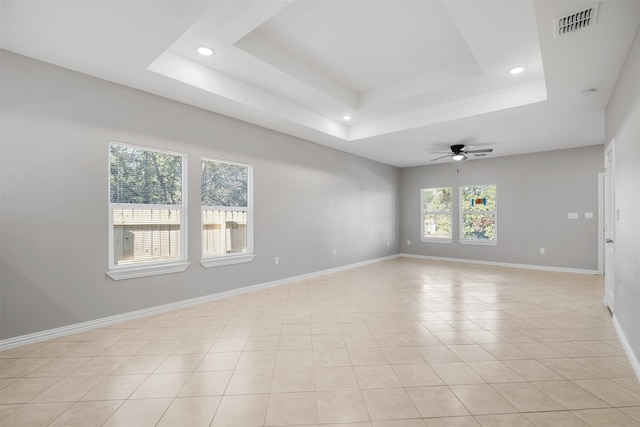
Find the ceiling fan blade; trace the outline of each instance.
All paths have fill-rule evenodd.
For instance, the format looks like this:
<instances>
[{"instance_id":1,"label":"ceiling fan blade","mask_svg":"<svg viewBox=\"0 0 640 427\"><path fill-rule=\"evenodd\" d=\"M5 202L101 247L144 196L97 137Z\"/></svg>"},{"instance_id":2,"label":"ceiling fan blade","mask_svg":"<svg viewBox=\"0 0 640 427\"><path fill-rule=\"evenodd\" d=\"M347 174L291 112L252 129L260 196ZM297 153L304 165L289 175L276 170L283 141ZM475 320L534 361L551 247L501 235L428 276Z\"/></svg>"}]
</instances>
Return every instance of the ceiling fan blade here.
<instances>
[{"instance_id":1,"label":"ceiling fan blade","mask_svg":"<svg viewBox=\"0 0 640 427\"><path fill-rule=\"evenodd\" d=\"M479 149L477 150L468 150L464 152L466 153L489 153L493 151L493 149Z\"/></svg>"},{"instance_id":2,"label":"ceiling fan blade","mask_svg":"<svg viewBox=\"0 0 640 427\"><path fill-rule=\"evenodd\" d=\"M442 151L438 151L430 152L430 154L451 154L451 150L440 150Z\"/></svg>"},{"instance_id":3,"label":"ceiling fan blade","mask_svg":"<svg viewBox=\"0 0 640 427\"><path fill-rule=\"evenodd\" d=\"M442 159L449 157L451 157L451 154L450 154L434 159L433 159L430 161L434 161Z\"/></svg>"}]
</instances>

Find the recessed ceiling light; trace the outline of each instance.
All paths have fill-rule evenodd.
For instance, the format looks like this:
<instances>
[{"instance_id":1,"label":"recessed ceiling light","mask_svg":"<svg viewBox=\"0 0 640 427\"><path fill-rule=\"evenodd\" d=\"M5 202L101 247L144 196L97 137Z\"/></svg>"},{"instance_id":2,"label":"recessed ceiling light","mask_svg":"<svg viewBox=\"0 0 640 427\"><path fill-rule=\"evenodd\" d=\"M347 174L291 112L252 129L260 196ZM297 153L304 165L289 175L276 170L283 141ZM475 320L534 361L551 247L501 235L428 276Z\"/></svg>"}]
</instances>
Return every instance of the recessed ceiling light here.
<instances>
[{"instance_id":1,"label":"recessed ceiling light","mask_svg":"<svg viewBox=\"0 0 640 427\"><path fill-rule=\"evenodd\" d=\"M342 119L346 121L350 121L353 117L354 116L348 115L344 115L343 114Z\"/></svg>"},{"instance_id":2,"label":"recessed ceiling light","mask_svg":"<svg viewBox=\"0 0 640 427\"><path fill-rule=\"evenodd\" d=\"M512 68L507 72L512 75L516 75L521 73L523 72L525 68L521 66L516 67Z\"/></svg>"},{"instance_id":3,"label":"recessed ceiling light","mask_svg":"<svg viewBox=\"0 0 640 427\"><path fill-rule=\"evenodd\" d=\"M211 49L207 47L203 46L197 48L198 53L204 56L209 56L213 55L214 51Z\"/></svg>"}]
</instances>

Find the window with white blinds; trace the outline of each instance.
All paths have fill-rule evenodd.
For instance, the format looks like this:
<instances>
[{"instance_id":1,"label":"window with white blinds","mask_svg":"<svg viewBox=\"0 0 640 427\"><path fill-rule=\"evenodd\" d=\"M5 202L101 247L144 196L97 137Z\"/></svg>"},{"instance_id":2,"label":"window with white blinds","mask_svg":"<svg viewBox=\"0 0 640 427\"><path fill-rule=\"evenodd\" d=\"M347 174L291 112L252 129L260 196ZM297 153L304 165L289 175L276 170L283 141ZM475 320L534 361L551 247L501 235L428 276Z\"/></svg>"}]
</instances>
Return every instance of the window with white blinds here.
<instances>
[{"instance_id":1,"label":"window with white blinds","mask_svg":"<svg viewBox=\"0 0 640 427\"><path fill-rule=\"evenodd\" d=\"M421 189L421 207L422 211L421 236L421 241L445 242L450 243L452 240L452 187L440 187L438 188L431 188Z\"/></svg>"},{"instance_id":2,"label":"window with white blinds","mask_svg":"<svg viewBox=\"0 0 640 427\"><path fill-rule=\"evenodd\" d=\"M115 279L120 279L172 272L182 271L187 268L186 237L185 168L186 168L185 155L181 154L119 143L111 142L109 148L109 275Z\"/></svg>"},{"instance_id":3,"label":"window with white blinds","mask_svg":"<svg viewBox=\"0 0 640 427\"><path fill-rule=\"evenodd\" d=\"M252 166L210 159L201 159L201 214L202 228L201 232L202 254L202 266L211 267L251 261L254 257L252 245L252 194L251 190Z\"/></svg>"}]
</instances>

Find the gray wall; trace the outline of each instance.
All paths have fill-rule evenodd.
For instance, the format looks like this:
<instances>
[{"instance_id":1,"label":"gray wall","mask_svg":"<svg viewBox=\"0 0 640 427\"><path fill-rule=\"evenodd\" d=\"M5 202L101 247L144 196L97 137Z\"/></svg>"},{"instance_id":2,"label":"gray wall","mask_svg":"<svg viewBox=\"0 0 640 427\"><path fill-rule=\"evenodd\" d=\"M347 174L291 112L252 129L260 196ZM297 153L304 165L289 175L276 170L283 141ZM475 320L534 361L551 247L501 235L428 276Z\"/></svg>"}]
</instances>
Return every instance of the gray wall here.
<instances>
[{"instance_id":1,"label":"gray wall","mask_svg":"<svg viewBox=\"0 0 640 427\"><path fill-rule=\"evenodd\" d=\"M132 311L392 255L398 252L399 173L397 169L198 109L2 51L1 207L0 338L4 339ZM188 252L191 265L185 272L115 282L107 277L108 140L183 152L188 155ZM199 263L200 250L199 221L199 160L204 156L254 165L255 259L252 263L205 269ZM274 265L274 256L280 257L280 265Z\"/></svg>"},{"instance_id":2,"label":"gray wall","mask_svg":"<svg viewBox=\"0 0 640 427\"><path fill-rule=\"evenodd\" d=\"M603 146L464 162L460 165L431 165L400 170L275 132L13 54L2 51L1 205L0 340L22 335L229 290L342 266L403 252L418 255L591 270L597 269L597 174L603 165ZM188 241L190 266L185 272L116 282L107 277L107 165L109 140L183 152L188 155ZM199 264L199 158L205 156L254 165L255 259L252 263L206 269ZM638 212L639 129L638 82L631 77L638 71L638 44L637 40L607 116L609 138L616 137L618 154L617 192L622 214L616 237L620 286L624 286L625 297L618 316L638 345L639 280L637 267L639 230L632 216ZM498 244L494 246L459 245L456 225L452 244L421 243L420 238L420 187L453 186L456 197L459 184L498 184ZM566 220L566 212L579 212L579 220ZM594 220L584 220L584 212L594 212ZM274 265L273 256L279 256L281 265ZM539 247L545 247L546 255L539 255Z\"/></svg>"},{"instance_id":3,"label":"gray wall","mask_svg":"<svg viewBox=\"0 0 640 427\"><path fill-rule=\"evenodd\" d=\"M598 199L598 175L603 165L603 145L589 147L469 161L458 164L452 163L401 169L401 253L416 255L585 270L597 270L598 229L597 225ZM458 186L474 184L497 184L497 242L496 246L463 245L458 242ZM454 187L453 238L453 243L424 243L420 241L420 188ZM578 212L579 220L567 220L568 212ZM584 219L584 212L593 212L593 219ZM545 248L545 255L540 255L540 248Z\"/></svg>"},{"instance_id":4,"label":"gray wall","mask_svg":"<svg viewBox=\"0 0 640 427\"><path fill-rule=\"evenodd\" d=\"M620 214L615 223L615 286L613 311L635 354L636 362L640 357L640 77L640 32L638 32L632 45L612 98L606 111L605 122L607 143L615 138L615 203Z\"/></svg>"}]
</instances>

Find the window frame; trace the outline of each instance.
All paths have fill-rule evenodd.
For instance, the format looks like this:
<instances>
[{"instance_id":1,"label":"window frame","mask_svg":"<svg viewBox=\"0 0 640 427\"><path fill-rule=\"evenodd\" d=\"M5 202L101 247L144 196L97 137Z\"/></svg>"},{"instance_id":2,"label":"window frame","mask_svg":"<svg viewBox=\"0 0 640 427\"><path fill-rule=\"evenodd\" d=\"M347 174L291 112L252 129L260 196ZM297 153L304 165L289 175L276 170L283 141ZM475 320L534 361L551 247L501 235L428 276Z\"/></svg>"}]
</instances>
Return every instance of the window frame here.
<instances>
[{"instance_id":1,"label":"window frame","mask_svg":"<svg viewBox=\"0 0 640 427\"><path fill-rule=\"evenodd\" d=\"M467 185L462 185L458 187L459 197L458 196L459 203L459 243L467 245L495 246L498 242L498 223L497 184L471 184ZM472 213L493 214L494 220L494 228L495 238L491 240L473 239L464 239L464 215L468 213ZM478 187L480 186L491 186L495 187L495 209L482 211L473 211L465 209L465 204L463 198L464 196L463 187Z\"/></svg>"},{"instance_id":2,"label":"window frame","mask_svg":"<svg viewBox=\"0 0 640 427\"><path fill-rule=\"evenodd\" d=\"M119 280L163 274L174 273L185 271L191 265L188 261L187 224L188 213L187 208L187 155L184 153L115 141L110 140L108 144L107 166L108 226L108 269L106 274L114 280ZM111 203L111 149L113 145L124 146L136 150L141 150L177 156L181 156L181 204L177 205L126 203ZM121 265L115 265L114 218L114 210L123 209L165 209L178 210L180 214L179 228L180 232L180 258L173 260L153 260Z\"/></svg>"},{"instance_id":3,"label":"window frame","mask_svg":"<svg viewBox=\"0 0 640 427\"><path fill-rule=\"evenodd\" d=\"M420 204L421 218L420 222L421 226L420 233L420 239L422 242L437 243L451 243L453 240L453 200L454 202L453 193L453 187L443 187L420 188ZM451 192L451 210L435 211L426 211L424 201L424 190L435 190L438 189L449 189ZM427 214L438 215L448 214L450 219L451 227L449 237L441 237L425 236L425 217Z\"/></svg>"},{"instance_id":4,"label":"window frame","mask_svg":"<svg viewBox=\"0 0 640 427\"><path fill-rule=\"evenodd\" d=\"M247 207L211 206L202 205L202 188L200 196L200 262L203 267L207 268L244 263L251 262L255 258L253 234L253 166L249 164L207 157L200 157L200 181L202 184L202 166L203 162L210 162L221 163L239 166L247 168ZM204 251L204 222L203 218L205 210L232 211L245 211L247 216L246 223L246 251L242 253L233 253L217 255L205 256Z\"/></svg>"}]
</instances>

